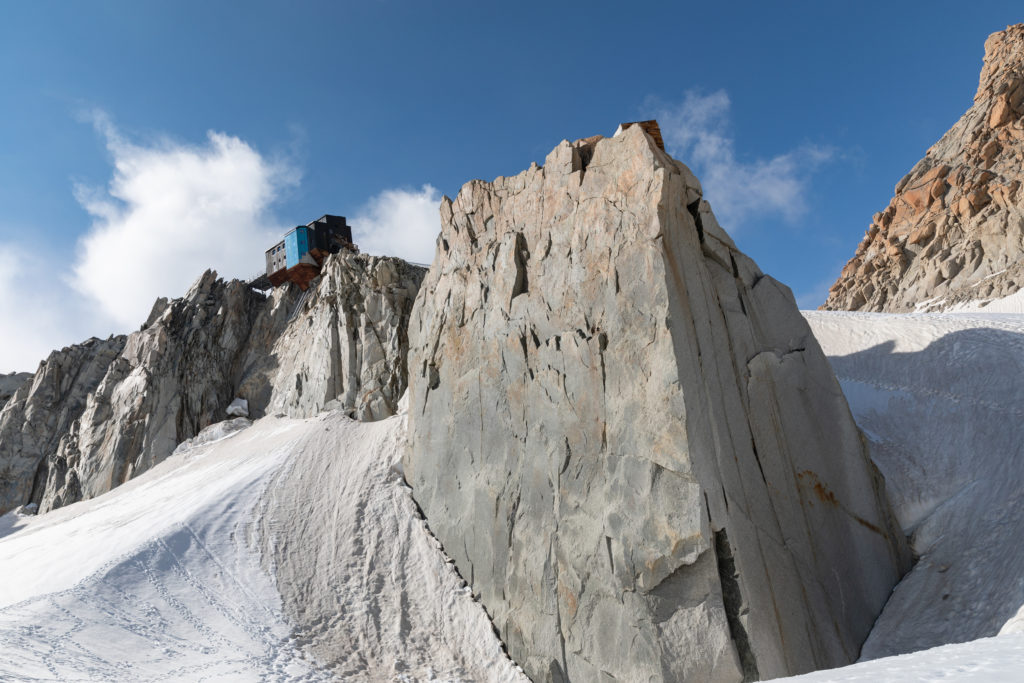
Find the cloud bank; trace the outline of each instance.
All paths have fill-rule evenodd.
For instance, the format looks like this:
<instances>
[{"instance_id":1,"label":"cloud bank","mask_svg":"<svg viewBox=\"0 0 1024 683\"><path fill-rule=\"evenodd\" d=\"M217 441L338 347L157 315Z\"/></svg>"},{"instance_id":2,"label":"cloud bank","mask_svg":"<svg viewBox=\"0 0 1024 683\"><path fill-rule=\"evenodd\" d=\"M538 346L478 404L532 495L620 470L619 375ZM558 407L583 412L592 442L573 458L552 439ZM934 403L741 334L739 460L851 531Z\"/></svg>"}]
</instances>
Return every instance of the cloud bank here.
<instances>
[{"instance_id":1,"label":"cloud bank","mask_svg":"<svg viewBox=\"0 0 1024 683\"><path fill-rule=\"evenodd\" d=\"M115 169L107 188L75 187L76 199L94 219L88 233L80 239L70 282L75 289L98 304L102 313L122 327L133 327L146 318L157 296L179 296L207 268L213 268L223 277L247 277L255 274L262 262L257 256L282 233L267 209L283 189L298 183L299 173L285 163L267 160L242 139L210 130L203 145L187 145L163 140L147 147L127 141L101 113L93 118L97 129L103 135Z\"/></svg>"},{"instance_id":2,"label":"cloud bank","mask_svg":"<svg viewBox=\"0 0 1024 683\"><path fill-rule=\"evenodd\" d=\"M362 252L380 255L393 255L415 263L430 264L434 258L436 240L440 230L439 208L441 196L433 186L425 184L419 190L387 189L370 199L356 214L352 219L353 238Z\"/></svg>"},{"instance_id":3,"label":"cloud bank","mask_svg":"<svg viewBox=\"0 0 1024 683\"><path fill-rule=\"evenodd\" d=\"M723 89L706 95L693 91L686 92L682 103L677 105L653 104L669 152L691 166L701 180L706 198L712 205L717 216L727 230L734 229L753 218L769 214L779 215L792 222L807 212L806 194L811 175L815 169L835 154L831 148L807 144L768 159L741 160L737 156L730 128L729 114L731 103L728 95Z\"/></svg>"},{"instance_id":4,"label":"cloud bank","mask_svg":"<svg viewBox=\"0 0 1024 683\"><path fill-rule=\"evenodd\" d=\"M33 370L50 350L68 343L62 332L67 326L67 321L63 319L63 312L67 305L66 300L56 294L39 276L52 268L29 251L10 244L0 244L0 318L3 322L4 333L0 335L0 373Z\"/></svg>"},{"instance_id":5,"label":"cloud bank","mask_svg":"<svg viewBox=\"0 0 1024 683\"><path fill-rule=\"evenodd\" d=\"M144 321L158 296L179 297L206 268L215 268L222 277L249 277L262 267L261 253L283 232L268 209L281 192L299 182L299 173L287 163L266 158L240 138L212 131L201 144L183 144L164 139L144 145L127 140L103 113L93 113L89 118L104 139L114 168L107 187L74 186L75 196L91 218L91 225L78 241L75 256L69 262L39 261L35 250L12 243L0 243L0 316L6 333L0 336L0 371L33 370L50 351L88 338L130 331ZM38 278L40 272L57 273L56 277ZM31 234L32 230L15 230L11 234Z\"/></svg>"}]
</instances>

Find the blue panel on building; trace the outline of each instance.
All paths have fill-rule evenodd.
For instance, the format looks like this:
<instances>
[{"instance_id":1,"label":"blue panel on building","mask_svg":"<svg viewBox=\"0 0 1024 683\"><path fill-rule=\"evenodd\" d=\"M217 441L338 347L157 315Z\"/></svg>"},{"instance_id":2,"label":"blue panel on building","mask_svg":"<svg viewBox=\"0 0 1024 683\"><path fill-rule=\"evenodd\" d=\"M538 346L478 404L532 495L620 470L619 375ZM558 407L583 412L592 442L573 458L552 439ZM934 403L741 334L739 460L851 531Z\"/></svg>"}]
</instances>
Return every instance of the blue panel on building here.
<instances>
[{"instance_id":1,"label":"blue panel on building","mask_svg":"<svg viewBox=\"0 0 1024 683\"><path fill-rule=\"evenodd\" d=\"M310 231L307 227L303 226L294 229L285 236L286 262L286 267L290 268L298 264L303 255L309 251Z\"/></svg>"},{"instance_id":2,"label":"blue panel on building","mask_svg":"<svg viewBox=\"0 0 1024 683\"><path fill-rule=\"evenodd\" d=\"M297 235L297 231L294 230L285 235L286 263L286 267L291 267L297 264L299 256L298 252Z\"/></svg>"}]
</instances>

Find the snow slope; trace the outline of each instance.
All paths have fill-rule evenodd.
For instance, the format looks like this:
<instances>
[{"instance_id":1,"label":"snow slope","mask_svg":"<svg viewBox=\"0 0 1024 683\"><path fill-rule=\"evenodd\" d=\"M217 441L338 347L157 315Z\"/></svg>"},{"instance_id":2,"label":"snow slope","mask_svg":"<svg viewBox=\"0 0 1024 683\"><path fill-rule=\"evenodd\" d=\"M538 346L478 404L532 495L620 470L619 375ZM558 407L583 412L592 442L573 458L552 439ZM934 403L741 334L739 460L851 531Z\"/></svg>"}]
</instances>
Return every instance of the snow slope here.
<instances>
[{"instance_id":1,"label":"snow slope","mask_svg":"<svg viewBox=\"0 0 1024 683\"><path fill-rule=\"evenodd\" d=\"M969 643L947 645L916 653L878 659L845 667L783 679L797 683L936 683L950 681L961 683L1018 683L1024 679L1024 633L977 640Z\"/></svg>"},{"instance_id":2,"label":"snow slope","mask_svg":"<svg viewBox=\"0 0 1024 683\"><path fill-rule=\"evenodd\" d=\"M1024 314L1024 288L1008 296L987 301L974 301L962 304L957 304L945 309L950 312L968 312L975 313L982 312L986 314Z\"/></svg>"},{"instance_id":3,"label":"snow slope","mask_svg":"<svg viewBox=\"0 0 1024 683\"><path fill-rule=\"evenodd\" d=\"M342 680L433 680L437 677L481 681L523 681L527 680L504 654L488 618L429 531L400 473L395 469L405 444L405 416L372 423L357 423L336 412L311 420L303 445L294 451L288 468L276 474L262 503L260 521L266 564L273 568L290 622L296 624L299 643Z\"/></svg>"},{"instance_id":4,"label":"snow slope","mask_svg":"<svg viewBox=\"0 0 1024 683\"><path fill-rule=\"evenodd\" d=\"M1024 316L1008 314L919 314L899 315L832 312L804 312L841 381L855 418L871 442L872 456L886 478L889 495L919 561L897 587L864 646L861 659L870 659L996 635L1024 604L1024 381Z\"/></svg>"},{"instance_id":5,"label":"snow slope","mask_svg":"<svg viewBox=\"0 0 1024 683\"><path fill-rule=\"evenodd\" d=\"M481 607L475 603L416 514L409 492L389 467L398 457L405 421L401 417L370 425L330 412L309 420L266 418L251 425L242 419L216 425L153 470L98 498L35 517L10 513L0 521L0 679L121 680L328 680L343 672L345 678L521 680L521 673L506 659ZM375 544L346 542L353 527ZM330 649L331 661L318 658Z\"/></svg>"},{"instance_id":6,"label":"snow slope","mask_svg":"<svg viewBox=\"0 0 1024 683\"><path fill-rule=\"evenodd\" d=\"M103 496L36 517L22 517L0 543L0 678L119 680L173 678L288 677L297 680L317 680L313 668L291 641L272 579L260 567L246 540L254 530L251 517L269 475L284 464L300 423L285 423L251 428L213 444L172 457L151 472Z\"/></svg>"}]
</instances>

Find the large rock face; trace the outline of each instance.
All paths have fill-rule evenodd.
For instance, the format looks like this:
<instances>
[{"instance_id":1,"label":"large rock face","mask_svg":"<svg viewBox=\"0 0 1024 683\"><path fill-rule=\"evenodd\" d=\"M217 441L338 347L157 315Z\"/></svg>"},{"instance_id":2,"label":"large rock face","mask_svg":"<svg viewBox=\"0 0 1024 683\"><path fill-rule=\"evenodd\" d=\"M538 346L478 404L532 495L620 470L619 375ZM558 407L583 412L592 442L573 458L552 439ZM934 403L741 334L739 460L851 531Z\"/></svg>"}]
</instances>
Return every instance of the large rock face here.
<instances>
[{"instance_id":1,"label":"large rock face","mask_svg":"<svg viewBox=\"0 0 1024 683\"><path fill-rule=\"evenodd\" d=\"M424 271L396 259L347 254L330 257L317 284L304 296L294 288L277 288L268 298L239 281L225 282L208 270L180 300L159 300L141 331L105 342L94 341L56 353L42 365L32 385L18 391L0 415L0 513L30 501L44 511L104 493L166 458L176 446L211 424L228 418L226 409L236 397L246 399L251 417L278 411L301 417L311 416L330 402L358 419L373 420L394 414L406 383L406 324Z\"/></svg>"},{"instance_id":2,"label":"large rock face","mask_svg":"<svg viewBox=\"0 0 1024 683\"><path fill-rule=\"evenodd\" d=\"M1024 24L1017 24L989 37L985 44L984 66L973 105L896 187L894 198L883 212L876 214L864 238L830 292L823 309L901 312L912 310L938 310L971 301L982 302L1012 294L1024 286L1024 130Z\"/></svg>"},{"instance_id":3,"label":"large rock face","mask_svg":"<svg viewBox=\"0 0 1024 683\"><path fill-rule=\"evenodd\" d=\"M638 126L613 138L561 143L540 166L513 177L465 184L455 201L444 199L437 255L417 298L410 325L410 446L403 468L431 527L491 616L510 653L535 680L734 681L768 678L851 662L908 561L906 547L835 378L787 288L761 273L718 226L691 171L659 150Z\"/></svg>"}]
</instances>

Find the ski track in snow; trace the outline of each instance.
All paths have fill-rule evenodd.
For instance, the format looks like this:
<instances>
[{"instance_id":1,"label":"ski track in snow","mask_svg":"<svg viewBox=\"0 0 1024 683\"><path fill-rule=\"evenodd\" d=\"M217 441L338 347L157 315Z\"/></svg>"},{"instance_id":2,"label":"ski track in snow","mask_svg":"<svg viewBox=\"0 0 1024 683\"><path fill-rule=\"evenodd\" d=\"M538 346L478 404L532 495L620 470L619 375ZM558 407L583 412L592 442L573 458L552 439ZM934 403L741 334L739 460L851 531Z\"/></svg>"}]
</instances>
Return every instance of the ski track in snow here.
<instances>
[{"instance_id":1,"label":"ski track in snow","mask_svg":"<svg viewBox=\"0 0 1024 683\"><path fill-rule=\"evenodd\" d=\"M885 476L889 498L919 560L894 591L862 650L862 661L996 635L1024 604L1024 547L1019 538L1024 526L1024 360L1024 315L978 313L890 314L804 312L840 381L857 422L869 440L873 459Z\"/></svg>"},{"instance_id":2,"label":"ski track in snow","mask_svg":"<svg viewBox=\"0 0 1024 683\"><path fill-rule=\"evenodd\" d=\"M8 516L0 544L0 640L0 677L4 680L118 681L159 680L325 680L293 642L274 586L248 545L252 514L270 475L287 460L290 429L280 430L255 448L257 433L225 433L218 424L210 432L225 443L173 456L150 472L104 496L37 517Z\"/></svg>"},{"instance_id":3,"label":"ski track in snow","mask_svg":"<svg viewBox=\"0 0 1024 683\"><path fill-rule=\"evenodd\" d=\"M9 513L0 522L0 680L123 681L318 681L357 678L363 680L526 680L505 654L481 606L476 603L416 514L409 490L390 469L404 443L404 419L397 418L370 425L355 422L340 414L325 414L309 420L234 420L215 425L150 471L100 497L35 517ZM273 557L274 546L286 545L287 537L266 538L268 509L276 532L302 537L291 558ZM343 543L347 525L379 544L368 548ZM386 515L353 517L348 508L369 502ZM335 662L321 662L310 643L328 647ZM301 604L310 623L297 623L294 605ZM297 564L299 570L281 574L275 564ZM318 472L336 473L333 480L318 480ZM290 582L310 575L319 582ZM303 478L300 466L316 472ZM274 511L275 500L289 504ZM271 555L259 552L269 542ZM361 618L370 609L373 621Z\"/></svg>"}]
</instances>

